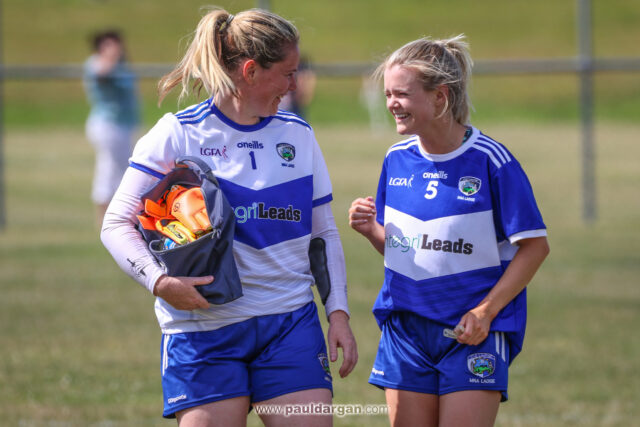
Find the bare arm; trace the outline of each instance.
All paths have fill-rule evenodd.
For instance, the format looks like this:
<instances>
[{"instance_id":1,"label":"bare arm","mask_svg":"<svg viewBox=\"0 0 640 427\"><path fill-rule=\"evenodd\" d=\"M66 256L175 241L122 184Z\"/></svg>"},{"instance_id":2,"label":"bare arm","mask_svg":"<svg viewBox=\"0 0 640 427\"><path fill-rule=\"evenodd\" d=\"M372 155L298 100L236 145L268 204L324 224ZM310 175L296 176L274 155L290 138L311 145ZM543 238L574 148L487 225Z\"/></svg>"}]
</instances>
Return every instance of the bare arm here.
<instances>
[{"instance_id":1,"label":"bare arm","mask_svg":"<svg viewBox=\"0 0 640 427\"><path fill-rule=\"evenodd\" d=\"M357 345L349 324L349 317L347 313L341 310L335 310L329 316L329 326L327 335L327 339L329 344L329 354L331 362L337 361L338 357L338 348L342 348L343 352L343 361L338 372L342 378L346 377L353 369L357 363L358 357Z\"/></svg>"},{"instance_id":2,"label":"bare arm","mask_svg":"<svg viewBox=\"0 0 640 427\"><path fill-rule=\"evenodd\" d=\"M384 244L385 238L384 227L376 221L376 209L373 197L367 197L365 198L359 198L353 201L349 211L349 225L368 239L376 250L384 256Z\"/></svg>"},{"instance_id":3,"label":"bare arm","mask_svg":"<svg viewBox=\"0 0 640 427\"><path fill-rule=\"evenodd\" d=\"M465 314L458 323L464 327L464 332L458 336L458 341L465 344L476 345L485 340L488 335L492 321L505 306L511 301L527 286L548 254L549 248L546 237L523 239L518 242L519 248L511 262L500 279L483 300L474 308Z\"/></svg>"}]
</instances>

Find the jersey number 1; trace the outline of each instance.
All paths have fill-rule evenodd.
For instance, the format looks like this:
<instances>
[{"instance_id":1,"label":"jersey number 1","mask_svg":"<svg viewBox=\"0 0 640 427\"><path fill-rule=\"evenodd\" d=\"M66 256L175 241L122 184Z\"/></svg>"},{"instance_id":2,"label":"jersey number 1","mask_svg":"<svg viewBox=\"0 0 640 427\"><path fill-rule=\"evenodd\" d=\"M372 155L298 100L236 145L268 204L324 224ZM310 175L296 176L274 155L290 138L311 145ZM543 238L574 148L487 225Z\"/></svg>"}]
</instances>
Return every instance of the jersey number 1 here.
<instances>
[{"instance_id":1,"label":"jersey number 1","mask_svg":"<svg viewBox=\"0 0 640 427\"><path fill-rule=\"evenodd\" d=\"M256 170L257 168L255 157L255 155L254 151L250 151L249 154L251 159L251 163L252 169Z\"/></svg>"}]
</instances>

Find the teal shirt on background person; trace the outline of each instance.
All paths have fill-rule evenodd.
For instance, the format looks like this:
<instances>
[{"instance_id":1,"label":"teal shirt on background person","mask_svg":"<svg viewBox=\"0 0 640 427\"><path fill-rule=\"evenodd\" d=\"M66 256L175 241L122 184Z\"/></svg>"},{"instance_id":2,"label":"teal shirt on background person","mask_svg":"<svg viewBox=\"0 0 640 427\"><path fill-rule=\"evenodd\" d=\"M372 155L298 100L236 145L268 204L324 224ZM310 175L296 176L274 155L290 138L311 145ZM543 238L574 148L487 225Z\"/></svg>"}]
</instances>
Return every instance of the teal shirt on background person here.
<instances>
[{"instance_id":1,"label":"teal shirt on background person","mask_svg":"<svg viewBox=\"0 0 640 427\"><path fill-rule=\"evenodd\" d=\"M91 55L84 64L84 86L91 108L89 119L94 118L112 122L119 125L134 127L139 123L139 115L137 85L137 78L125 62L119 62L107 75L98 75L95 71L96 55Z\"/></svg>"}]
</instances>

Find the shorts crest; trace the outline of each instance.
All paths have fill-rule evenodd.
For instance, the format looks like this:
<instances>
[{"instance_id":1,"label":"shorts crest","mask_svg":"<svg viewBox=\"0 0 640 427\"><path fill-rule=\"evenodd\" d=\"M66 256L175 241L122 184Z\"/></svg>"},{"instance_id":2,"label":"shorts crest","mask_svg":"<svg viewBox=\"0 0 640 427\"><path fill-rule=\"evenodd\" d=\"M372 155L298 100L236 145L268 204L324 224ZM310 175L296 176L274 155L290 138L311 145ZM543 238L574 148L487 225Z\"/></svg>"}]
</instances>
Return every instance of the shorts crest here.
<instances>
[{"instance_id":1,"label":"shorts crest","mask_svg":"<svg viewBox=\"0 0 640 427\"><path fill-rule=\"evenodd\" d=\"M472 374L481 378L485 378L492 375L495 370L495 364L496 360L494 355L487 353L475 353L467 356L467 366L469 370Z\"/></svg>"}]
</instances>

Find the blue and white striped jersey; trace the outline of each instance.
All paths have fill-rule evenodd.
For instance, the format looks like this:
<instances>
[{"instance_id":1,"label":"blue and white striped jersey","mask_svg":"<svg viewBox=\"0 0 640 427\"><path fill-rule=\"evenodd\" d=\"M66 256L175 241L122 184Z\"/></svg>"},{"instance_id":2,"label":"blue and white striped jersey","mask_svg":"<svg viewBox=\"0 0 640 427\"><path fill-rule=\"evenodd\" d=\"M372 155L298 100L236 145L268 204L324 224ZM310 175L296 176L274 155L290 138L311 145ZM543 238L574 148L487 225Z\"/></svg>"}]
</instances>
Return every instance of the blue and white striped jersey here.
<instances>
[{"instance_id":1,"label":"blue and white striped jersey","mask_svg":"<svg viewBox=\"0 0 640 427\"><path fill-rule=\"evenodd\" d=\"M496 283L517 251L516 241L523 238L546 236L546 230L529 182L519 163L504 146L473 128L471 136L463 145L451 153L436 155L426 153L416 136L391 146L383 163L376 200L377 221L385 227L385 276L382 288L374 305L374 314L381 325L391 311L408 311L454 327L465 312L476 306ZM501 311L492 324L492 330L513 333L514 355L518 353L523 339L526 320L526 290Z\"/></svg>"},{"instance_id":2,"label":"blue and white striped jersey","mask_svg":"<svg viewBox=\"0 0 640 427\"><path fill-rule=\"evenodd\" d=\"M255 316L291 312L314 299L310 287L314 281L309 268L308 250L312 223L312 208L332 201L332 190L327 168L311 127L296 115L279 110L277 115L265 118L255 125L239 125L228 118L209 100L174 114L167 114L137 143L130 162L131 166L159 177L173 168L177 157L184 155L199 157L210 165L236 214L236 231L233 250L243 286L244 296L230 303L192 312L176 310L158 297L156 303L156 314L164 333L186 332L196 330L211 330Z\"/></svg>"}]
</instances>

